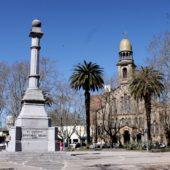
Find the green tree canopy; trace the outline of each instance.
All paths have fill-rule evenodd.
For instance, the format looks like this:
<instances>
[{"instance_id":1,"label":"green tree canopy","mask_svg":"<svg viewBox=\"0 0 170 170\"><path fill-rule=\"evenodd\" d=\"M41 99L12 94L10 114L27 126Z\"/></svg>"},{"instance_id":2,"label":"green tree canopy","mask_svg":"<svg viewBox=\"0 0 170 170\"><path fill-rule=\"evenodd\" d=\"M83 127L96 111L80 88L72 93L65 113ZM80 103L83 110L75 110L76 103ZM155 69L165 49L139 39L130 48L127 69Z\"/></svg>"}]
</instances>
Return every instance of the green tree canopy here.
<instances>
[{"instance_id":1,"label":"green tree canopy","mask_svg":"<svg viewBox=\"0 0 170 170\"><path fill-rule=\"evenodd\" d=\"M83 61L85 62L82 64L78 64L74 69L73 74L70 79L71 81L71 87L77 90L81 89L81 88L86 91L91 91L100 90L98 89L103 88L104 81L103 80L103 70L100 66L95 63Z\"/></svg>"},{"instance_id":2,"label":"green tree canopy","mask_svg":"<svg viewBox=\"0 0 170 170\"><path fill-rule=\"evenodd\" d=\"M141 71L140 69L136 74L134 78L130 84L130 87L131 93L134 97L136 99L143 99L147 96L156 96L160 97L160 96L164 89L163 80L163 73L162 75L159 71L155 70L151 67L141 67Z\"/></svg>"}]
</instances>

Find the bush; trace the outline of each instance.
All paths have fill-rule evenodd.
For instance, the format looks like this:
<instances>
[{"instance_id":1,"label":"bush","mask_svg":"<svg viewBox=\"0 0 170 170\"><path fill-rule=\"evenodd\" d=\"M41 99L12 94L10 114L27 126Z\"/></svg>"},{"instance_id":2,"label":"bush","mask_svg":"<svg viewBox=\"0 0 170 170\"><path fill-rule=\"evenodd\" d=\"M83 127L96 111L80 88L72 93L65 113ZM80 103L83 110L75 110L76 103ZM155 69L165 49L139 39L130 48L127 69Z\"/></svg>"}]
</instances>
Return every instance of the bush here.
<instances>
[{"instance_id":1,"label":"bush","mask_svg":"<svg viewBox=\"0 0 170 170\"><path fill-rule=\"evenodd\" d=\"M124 145L124 148L130 150L147 150L147 147L149 150L153 150L157 151L156 150L162 151L166 150L164 151L168 150L166 147L166 145L158 143L159 142L151 142L153 143L149 142L148 143L146 142L143 143L131 144Z\"/></svg>"},{"instance_id":2,"label":"bush","mask_svg":"<svg viewBox=\"0 0 170 170\"><path fill-rule=\"evenodd\" d=\"M170 152L170 148L162 148L160 149L151 149L151 152Z\"/></svg>"},{"instance_id":3,"label":"bush","mask_svg":"<svg viewBox=\"0 0 170 170\"><path fill-rule=\"evenodd\" d=\"M125 145L122 147L128 150L143 150L144 149L142 143L133 144L129 143Z\"/></svg>"},{"instance_id":4,"label":"bush","mask_svg":"<svg viewBox=\"0 0 170 170\"><path fill-rule=\"evenodd\" d=\"M76 149L70 146L68 146L67 149L67 151L74 151Z\"/></svg>"}]
</instances>

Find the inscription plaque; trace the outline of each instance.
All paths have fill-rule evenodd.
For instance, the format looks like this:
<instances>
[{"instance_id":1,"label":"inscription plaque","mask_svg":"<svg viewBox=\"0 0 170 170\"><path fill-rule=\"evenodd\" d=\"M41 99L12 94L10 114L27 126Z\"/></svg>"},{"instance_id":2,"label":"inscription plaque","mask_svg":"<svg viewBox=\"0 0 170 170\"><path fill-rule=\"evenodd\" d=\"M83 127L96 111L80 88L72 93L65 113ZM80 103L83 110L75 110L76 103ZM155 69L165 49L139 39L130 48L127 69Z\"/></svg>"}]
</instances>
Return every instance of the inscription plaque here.
<instances>
[{"instance_id":1,"label":"inscription plaque","mask_svg":"<svg viewBox=\"0 0 170 170\"><path fill-rule=\"evenodd\" d=\"M47 130L39 129L23 129L22 134L22 138L25 139L38 139L47 138Z\"/></svg>"}]
</instances>

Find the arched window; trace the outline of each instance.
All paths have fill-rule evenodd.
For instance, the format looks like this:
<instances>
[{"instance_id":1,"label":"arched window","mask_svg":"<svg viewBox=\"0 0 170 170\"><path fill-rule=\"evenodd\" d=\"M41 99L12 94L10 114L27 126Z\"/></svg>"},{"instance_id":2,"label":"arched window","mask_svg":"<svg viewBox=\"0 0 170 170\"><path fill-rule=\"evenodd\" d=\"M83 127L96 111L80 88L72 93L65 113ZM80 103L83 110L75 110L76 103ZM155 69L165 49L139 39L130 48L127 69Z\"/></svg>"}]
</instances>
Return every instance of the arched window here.
<instances>
[{"instance_id":1,"label":"arched window","mask_svg":"<svg viewBox=\"0 0 170 170\"><path fill-rule=\"evenodd\" d=\"M125 119L123 117L120 121L121 126L125 126L126 122L125 124Z\"/></svg>"},{"instance_id":2,"label":"arched window","mask_svg":"<svg viewBox=\"0 0 170 170\"><path fill-rule=\"evenodd\" d=\"M131 103L130 100L130 96L129 96L126 94L124 94L124 111L125 113L129 113L130 111L130 107Z\"/></svg>"},{"instance_id":3,"label":"arched window","mask_svg":"<svg viewBox=\"0 0 170 170\"><path fill-rule=\"evenodd\" d=\"M140 143L142 140L141 132L140 134L139 132L136 136L137 139L137 143Z\"/></svg>"},{"instance_id":4,"label":"arched window","mask_svg":"<svg viewBox=\"0 0 170 170\"><path fill-rule=\"evenodd\" d=\"M116 98L113 98L113 103L112 108L113 114L117 114L117 107L116 102Z\"/></svg>"},{"instance_id":5,"label":"arched window","mask_svg":"<svg viewBox=\"0 0 170 170\"><path fill-rule=\"evenodd\" d=\"M133 125L134 123L134 126L137 126L138 124L138 118L136 116L134 119Z\"/></svg>"},{"instance_id":6,"label":"arched window","mask_svg":"<svg viewBox=\"0 0 170 170\"><path fill-rule=\"evenodd\" d=\"M139 126L141 129L144 125L143 118L141 116L139 119Z\"/></svg>"},{"instance_id":7,"label":"arched window","mask_svg":"<svg viewBox=\"0 0 170 170\"><path fill-rule=\"evenodd\" d=\"M120 100L120 114L123 114L124 112L124 100L123 95Z\"/></svg>"},{"instance_id":8,"label":"arched window","mask_svg":"<svg viewBox=\"0 0 170 170\"><path fill-rule=\"evenodd\" d=\"M122 72L123 70L123 78L127 78L127 68L123 68Z\"/></svg>"}]
</instances>

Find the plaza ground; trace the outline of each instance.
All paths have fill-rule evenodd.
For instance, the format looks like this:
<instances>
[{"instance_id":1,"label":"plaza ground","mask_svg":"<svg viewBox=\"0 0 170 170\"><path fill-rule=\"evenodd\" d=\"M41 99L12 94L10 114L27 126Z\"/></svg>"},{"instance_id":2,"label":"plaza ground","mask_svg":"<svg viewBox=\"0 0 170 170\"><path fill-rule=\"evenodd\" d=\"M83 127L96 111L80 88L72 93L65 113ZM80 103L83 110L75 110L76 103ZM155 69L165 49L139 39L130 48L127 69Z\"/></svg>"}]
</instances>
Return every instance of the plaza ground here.
<instances>
[{"instance_id":1,"label":"plaza ground","mask_svg":"<svg viewBox=\"0 0 170 170\"><path fill-rule=\"evenodd\" d=\"M45 153L14 153L0 152L0 170L4 169L5 170L38 170L42 169L55 170L133 170L170 170L170 152L158 153L140 152L136 151L116 150L111 150L109 151L81 151L67 152Z\"/></svg>"}]
</instances>

